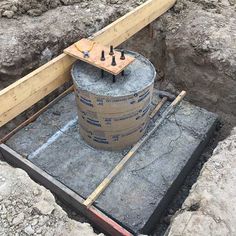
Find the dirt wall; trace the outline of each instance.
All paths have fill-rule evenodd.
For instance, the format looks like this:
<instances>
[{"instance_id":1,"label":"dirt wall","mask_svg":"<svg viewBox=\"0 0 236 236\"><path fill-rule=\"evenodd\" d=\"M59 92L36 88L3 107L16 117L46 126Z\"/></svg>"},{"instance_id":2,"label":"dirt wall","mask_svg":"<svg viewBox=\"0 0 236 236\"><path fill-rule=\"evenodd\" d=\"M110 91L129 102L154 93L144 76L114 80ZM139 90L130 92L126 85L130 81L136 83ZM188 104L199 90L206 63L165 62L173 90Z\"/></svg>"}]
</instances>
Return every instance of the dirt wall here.
<instances>
[{"instance_id":1,"label":"dirt wall","mask_svg":"<svg viewBox=\"0 0 236 236\"><path fill-rule=\"evenodd\" d=\"M137 51L141 52L148 57L155 65L159 73L159 77L160 81L158 85L163 89L167 89L171 90L173 87L178 90L184 89L188 91L188 99L195 104L214 112L227 114L235 116L236 112L236 40L235 36L236 30L236 5L234 1L210 1L206 0L198 1L179 0L173 9L152 24L152 32L143 31L128 42L125 46Z\"/></svg>"}]
</instances>

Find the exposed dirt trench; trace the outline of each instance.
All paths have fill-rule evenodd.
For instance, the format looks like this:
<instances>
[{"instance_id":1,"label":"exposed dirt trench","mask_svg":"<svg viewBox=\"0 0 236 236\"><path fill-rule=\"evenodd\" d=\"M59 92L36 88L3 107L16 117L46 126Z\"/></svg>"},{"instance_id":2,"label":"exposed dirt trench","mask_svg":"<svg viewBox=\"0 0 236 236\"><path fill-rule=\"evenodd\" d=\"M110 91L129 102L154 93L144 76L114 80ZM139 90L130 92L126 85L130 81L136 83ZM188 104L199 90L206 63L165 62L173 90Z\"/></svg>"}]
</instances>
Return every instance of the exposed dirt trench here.
<instances>
[{"instance_id":1,"label":"exposed dirt trench","mask_svg":"<svg viewBox=\"0 0 236 236\"><path fill-rule=\"evenodd\" d=\"M235 5L229 1L221 1L221 3L214 1L178 1L172 10L167 13L158 20L152 23L150 29L146 29L141 32L128 41L124 46L141 53L148 57L156 67L159 75L157 86L164 90L168 90L172 92L178 92L184 89L188 92L187 99L194 104L216 113L220 116L225 126L222 134L222 138L226 137L230 131L236 124L236 55L236 40L235 36L236 28L236 14Z\"/></svg>"},{"instance_id":2,"label":"exposed dirt trench","mask_svg":"<svg viewBox=\"0 0 236 236\"><path fill-rule=\"evenodd\" d=\"M164 90L176 93L184 89L188 92L187 99L194 104L218 114L221 121L221 129L216 135L215 139L211 141L208 147L191 173L175 199L165 213L162 220L155 230L154 235L163 235L169 225L171 217L181 206L188 194L191 187L196 180L203 165L211 156L213 150L219 141L225 138L236 124L236 5L235 1L225 0L220 1L214 0L203 0L197 1L179 0L173 9L151 24L151 28L146 28L125 43L121 47L141 53L151 60L156 67L158 74L156 86ZM32 1L9 1L0 1L0 88L4 87L61 53L64 48L79 39L90 35L145 1L98 0L88 1L84 0ZM32 110L23 116L8 124L2 132L8 131L32 113ZM71 216L77 219L82 219L72 211Z\"/></svg>"},{"instance_id":3,"label":"exposed dirt trench","mask_svg":"<svg viewBox=\"0 0 236 236\"><path fill-rule=\"evenodd\" d=\"M174 215L185 201L189 194L190 189L197 180L205 163L211 158L213 150L217 145L219 141L226 138L236 124L236 59L235 55L236 49L236 43L234 35L236 31L235 24L236 16L235 9L235 5L223 0L221 4L216 1L191 1L178 1L174 8L158 20L152 23L150 27L145 29L136 35L123 46L136 51L137 51L148 57L156 67L158 74L158 79L156 86L160 88L178 94L183 88L188 92L187 99L194 104L207 109L218 114L220 119L219 128L215 135L214 139L210 141L209 146L201 156L198 162L192 170L182 187L164 214L162 219L157 226L152 235L164 235L170 224ZM190 211L196 211L198 207L193 205Z\"/></svg>"}]
</instances>

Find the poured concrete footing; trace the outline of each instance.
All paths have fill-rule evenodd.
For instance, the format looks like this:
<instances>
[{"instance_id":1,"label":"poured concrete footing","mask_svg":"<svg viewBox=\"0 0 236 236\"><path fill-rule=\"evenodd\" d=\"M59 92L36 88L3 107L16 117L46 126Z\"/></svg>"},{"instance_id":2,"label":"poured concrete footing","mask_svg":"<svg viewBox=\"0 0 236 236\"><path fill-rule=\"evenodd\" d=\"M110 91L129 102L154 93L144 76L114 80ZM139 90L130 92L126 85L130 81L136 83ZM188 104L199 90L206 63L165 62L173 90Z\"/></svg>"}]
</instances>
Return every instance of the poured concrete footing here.
<instances>
[{"instance_id":1,"label":"poured concrete footing","mask_svg":"<svg viewBox=\"0 0 236 236\"><path fill-rule=\"evenodd\" d=\"M169 117L142 148L138 152L95 203L98 208L133 233L149 233L155 222L159 220L162 212L167 206L169 202L196 161L211 137L216 124L217 116L214 114L185 102L183 102L173 115ZM88 146L80 137L78 130L76 111L76 107L73 94L70 94L55 105L39 117L36 121L14 135L7 143L13 150L26 157L32 162L84 198L88 197L123 157L127 150L119 152L112 152L96 150ZM150 129L153 123L150 123Z\"/></svg>"}]
</instances>

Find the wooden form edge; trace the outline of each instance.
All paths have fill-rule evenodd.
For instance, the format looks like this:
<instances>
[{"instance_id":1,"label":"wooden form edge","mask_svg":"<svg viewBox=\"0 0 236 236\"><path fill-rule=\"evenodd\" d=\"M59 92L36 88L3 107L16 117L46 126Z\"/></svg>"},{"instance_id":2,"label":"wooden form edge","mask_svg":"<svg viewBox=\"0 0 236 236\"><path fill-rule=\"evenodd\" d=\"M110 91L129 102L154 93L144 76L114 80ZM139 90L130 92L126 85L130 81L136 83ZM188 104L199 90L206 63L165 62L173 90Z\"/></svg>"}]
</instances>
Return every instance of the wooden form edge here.
<instances>
[{"instance_id":1,"label":"wooden form edge","mask_svg":"<svg viewBox=\"0 0 236 236\"><path fill-rule=\"evenodd\" d=\"M62 200L71 206L76 210L86 216L90 220L98 227L107 233L111 235L118 236L132 236L132 234L102 212L100 210L93 206L88 209L83 204L84 199L76 193L38 167L31 162L24 158L5 144L0 144L0 153L2 153L3 157L7 162L15 167L20 168L26 171L30 177L51 191L56 195Z\"/></svg>"},{"instance_id":2,"label":"wooden form edge","mask_svg":"<svg viewBox=\"0 0 236 236\"><path fill-rule=\"evenodd\" d=\"M69 80L71 79L70 73L71 65L75 62L74 58L63 53L49 62L27 75L1 91L0 92L0 127L1 127L19 115ZM149 0L138 7L90 37L93 40L107 46L112 44L114 47L118 46L150 23L164 13L173 6L176 0Z\"/></svg>"}]
</instances>

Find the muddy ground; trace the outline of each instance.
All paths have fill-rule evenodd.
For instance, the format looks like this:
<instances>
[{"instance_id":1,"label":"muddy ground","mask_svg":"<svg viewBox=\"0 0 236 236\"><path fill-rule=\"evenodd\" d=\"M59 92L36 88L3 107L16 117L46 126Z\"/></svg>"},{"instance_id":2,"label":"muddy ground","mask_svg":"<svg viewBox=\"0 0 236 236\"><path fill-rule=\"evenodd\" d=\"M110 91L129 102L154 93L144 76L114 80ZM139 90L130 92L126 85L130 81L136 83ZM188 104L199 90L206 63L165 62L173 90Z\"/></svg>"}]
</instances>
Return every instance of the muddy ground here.
<instances>
[{"instance_id":1,"label":"muddy ground","mask_svg":"<svg viewBox=\"0 0 236 236\"><path fill-rule=\"evenodd\" d=\"M176 5L163 16L151 24L151 31L147 28L128 41L123 47L142 53L150 59L156 67L158 72L157 86L172 92L177 92L185 88L188 92L187 99L195 104L217 113L221 116L222 127L216 138L203 156L178 195L176 202L167 212L160 227L166 229L170 221L170 217L184 200L197 177L203 165L211 155L213 149L217 142L225 138L236 124L236 0L178 0ZM3 88L62 52L64 48L82 37L86 37L97 31L144 1L102 0L87 1L83 0L38 1L9 0L0 2L0 88ZM15 124L10 123L7 130L11 129Z\"/></svg>"}]
</instances>

